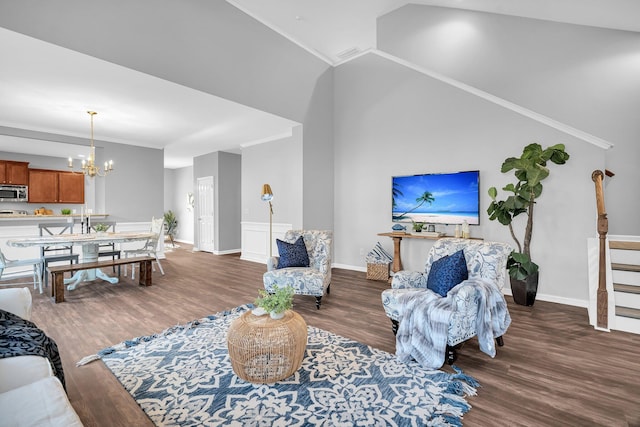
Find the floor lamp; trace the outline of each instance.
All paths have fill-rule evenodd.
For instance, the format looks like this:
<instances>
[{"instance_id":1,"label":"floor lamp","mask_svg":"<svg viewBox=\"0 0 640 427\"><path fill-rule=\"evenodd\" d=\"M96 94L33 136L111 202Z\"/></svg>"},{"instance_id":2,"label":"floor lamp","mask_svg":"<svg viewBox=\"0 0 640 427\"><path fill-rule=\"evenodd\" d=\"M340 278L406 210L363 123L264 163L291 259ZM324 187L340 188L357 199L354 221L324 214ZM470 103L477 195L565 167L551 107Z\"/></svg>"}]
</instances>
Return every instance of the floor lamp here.
<instances>
[{"instance_id":1,"label":"floor lamp","mask_svg":"<svg viewBox=\"0 0 640 427\"><path fill-rule=\"evenodd\" d=\"M261 201L269 201L269 209L270 213L269 222L269 256L272 257L272 223L273 209L271 200L273 199L273 193L269 184L264 184L262 188Z\"/></svg>"}]
</instances>

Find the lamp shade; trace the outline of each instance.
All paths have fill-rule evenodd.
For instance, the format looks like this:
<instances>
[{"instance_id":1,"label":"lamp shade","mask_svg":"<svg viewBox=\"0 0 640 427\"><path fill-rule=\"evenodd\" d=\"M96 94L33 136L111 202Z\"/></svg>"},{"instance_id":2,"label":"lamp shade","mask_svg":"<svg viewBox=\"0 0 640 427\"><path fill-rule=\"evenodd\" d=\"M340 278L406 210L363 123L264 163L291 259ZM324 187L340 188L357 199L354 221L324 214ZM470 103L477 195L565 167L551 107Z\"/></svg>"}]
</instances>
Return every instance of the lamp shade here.
<instances>
[{"instance_id":1,"label":"lamp shade","mask_svg":"<svg viewBox=\"0 0 640 427\"><path fill-rule=\"evenodd\" d=\"M261 200L264 201L271 201L273 198L273 193L269 184L264 184L262 189Z\"/></svg>"}]
</instances>

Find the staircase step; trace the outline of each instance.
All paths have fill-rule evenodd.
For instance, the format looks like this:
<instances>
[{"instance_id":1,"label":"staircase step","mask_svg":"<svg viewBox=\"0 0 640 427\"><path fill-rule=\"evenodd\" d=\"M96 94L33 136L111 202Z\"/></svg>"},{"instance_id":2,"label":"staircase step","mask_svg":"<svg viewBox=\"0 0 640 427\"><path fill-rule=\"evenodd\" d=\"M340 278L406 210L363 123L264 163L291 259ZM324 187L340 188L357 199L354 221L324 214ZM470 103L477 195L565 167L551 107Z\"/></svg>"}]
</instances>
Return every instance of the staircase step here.
<instances>
[{"instance_id":1,"label":"staircase step","mask_svg":"<svg viewBox=\"0 0 640 427\"><path fill-rule=\"evenodd\" d=\"M609 241L609 248L612 249L635 250L640 250L640 242L628 241Z\"/></svg>"},{"instance_id":2,"label":"staircase step","mask_svg":"<svg viewBox=\"0 0 640 427\"><path fill-rule=\"evenodd\" d=\"M636 272L640 272L640 265L627 264L615 263L611 263L611 269L613 270L626 271Z\"/></svg>"},{"instance_id":3,"label":"staircase step","mask_svg":"<svg viewBox=\"0 0 640 427\"><path fill-rule=\"evenodd\" d=\"M616 310L615 312L616 316L628 317L631 318L640 319L640 309L636 309L632 308L616 306Z\"/></svg>"},{"instance_id":4,"label":"staircase step","mask_svg":"<svg viewBox=\"0 0 640 427\"><path fill-rule=\"evenodd\" d=\"M621 284L615 283L613 285L614 291L618 292L622 292L636 294L640 294L640 286L636 285Z\"/></svg>"}]
</instances>

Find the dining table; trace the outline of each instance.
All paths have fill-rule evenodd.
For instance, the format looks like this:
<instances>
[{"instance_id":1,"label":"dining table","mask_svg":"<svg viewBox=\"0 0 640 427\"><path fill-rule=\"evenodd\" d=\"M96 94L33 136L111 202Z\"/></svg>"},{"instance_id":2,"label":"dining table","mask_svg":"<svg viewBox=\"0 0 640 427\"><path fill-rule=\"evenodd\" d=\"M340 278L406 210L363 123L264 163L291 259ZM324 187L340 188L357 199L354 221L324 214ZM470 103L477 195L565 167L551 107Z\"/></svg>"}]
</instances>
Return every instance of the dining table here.
<instances>
[{"instance_id":1,"label":"dining table","mask_svg":"<svg viewBox=\"0 0 640 427\"><path fill-rule=\"evenodd\" d=\"M123 243L139 241L145 241L154 237L155 234L148 232L97 232L99 233L76 234L64 234L48 236L17 238L7 240L7 245L13 247L53 246L66 245L81 246L82 250L82 256L81 258L83 263L94 262L98 260L99 248L100 244L115 243ZM70 278L63 280L68 290L74 290L81 283L95 280L97 278L113 284L118 283L118 277L114 277L107 274L99 268L93 269L79 270Z\"/></svg>"}]
</instances>

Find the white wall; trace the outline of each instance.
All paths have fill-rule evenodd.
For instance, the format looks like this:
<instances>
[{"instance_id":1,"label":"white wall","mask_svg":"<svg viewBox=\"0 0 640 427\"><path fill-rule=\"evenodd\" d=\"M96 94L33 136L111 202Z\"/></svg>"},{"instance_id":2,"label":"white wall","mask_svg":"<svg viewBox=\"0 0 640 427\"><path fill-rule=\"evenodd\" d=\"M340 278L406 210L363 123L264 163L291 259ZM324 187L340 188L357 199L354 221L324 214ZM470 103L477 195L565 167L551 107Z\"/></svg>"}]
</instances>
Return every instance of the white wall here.
<instances>
[{"instance_id":1,"label":"white wall","mask_svg":"<svg viewBox=\"0 0 640 427\"><path fill-rule=\"evenodd\" d=\"M614 30L433 6L408 5L378 19L378 48L424 67L473 86L611 142L615 145L607 154L605 167L617 174L605 183L605 195L611 233L636 235L640 233L640 223L632 213L640 211L640 198L629 196L628 188L640 184L640 169L636 164L640 157L640 121L636 118L640 107L640 33ZM595 194L592 190L589 194L595 204Z\"/></svg>"},{"instance_id":2,"label":"white wall","mask_svg":"<svg viewBox=\"0 0 640 427\"><path fill-rule=\"evenodd\" d=\"M512 243L508 229L488 219L486 211L489 201L487 189L492 186L500 188L512 180L512 176L500 172L501 164L506 157L519 155L526 144L537 142L544 146L564 143L572 158L563 166L550 165L552 175L544 182L545 190L537 205L532 243L532 256L541 268L539 294L544 298L575 303L588 299L586 239L595 233L595 204L589 195L593 192L592 170L604 167L605 155L601 149L373 54L369 54L338 67L335 74L335 263L363 269L365 265L364 256L378 240L392 253L392 240L375 234L391 230L391 175L480 169L481 225L471 228L471 236ZM429 246L429 242L404 239L403 244L404 269L422 270Z\"/></svg>"}]
</instances>

